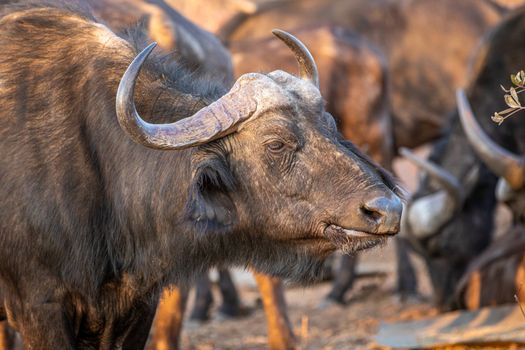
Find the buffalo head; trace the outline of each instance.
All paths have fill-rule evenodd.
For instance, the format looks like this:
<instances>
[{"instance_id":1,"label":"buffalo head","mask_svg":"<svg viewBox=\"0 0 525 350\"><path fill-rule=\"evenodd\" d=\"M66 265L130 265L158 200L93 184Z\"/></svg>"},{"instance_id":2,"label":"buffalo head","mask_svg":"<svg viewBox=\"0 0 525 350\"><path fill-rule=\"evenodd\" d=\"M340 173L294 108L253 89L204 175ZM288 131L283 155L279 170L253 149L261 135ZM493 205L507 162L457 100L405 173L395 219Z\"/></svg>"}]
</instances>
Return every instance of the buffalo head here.
<instances>
[{"instance_id":1,"label":"buffalo head","mask_svg":"<svg viewBox=\"0 0 525 350\"><path fill-rule=\"evenodd\" d=\"M402 204L396 193L396 186L387 174L372 163L350 143L341 140L332 117L325 110L319 90L319 80L316 65L311 55L302 43L290 34L275 29L274 34L293 51L299 63L300 75L296 77L282 71L275 71L268 74L245 74L239 78L229 92L191 116L169 124L154 124L144 121L134 107L134 87L142 65L155 46L151 45L139 54L128 68L121 81L117 95L117 115L121 126L133 140L151 148L175 151L185 150L191 154L191 181L186 207L186 221L204 237L218 236L235 241L242 256L235 258L237 263L250 263L260 270L283 275L302 276L313 271L313 267L337 248L350 252L374 246L399 231ZM305 259L302 263L292 263L294 258Z\"/></svg>"}]
</instances>

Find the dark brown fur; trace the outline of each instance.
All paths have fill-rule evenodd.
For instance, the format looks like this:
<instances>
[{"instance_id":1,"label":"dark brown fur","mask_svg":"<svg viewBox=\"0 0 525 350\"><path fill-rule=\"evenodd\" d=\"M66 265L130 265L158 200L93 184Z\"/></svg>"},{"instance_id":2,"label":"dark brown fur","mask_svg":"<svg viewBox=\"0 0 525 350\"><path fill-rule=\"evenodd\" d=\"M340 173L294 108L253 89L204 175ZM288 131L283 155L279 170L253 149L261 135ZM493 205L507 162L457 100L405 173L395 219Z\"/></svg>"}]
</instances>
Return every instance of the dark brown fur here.
<instances>
[{"instance_id":1,"label":"dark brown fur","mask_svg":"<svg viewBox=\"0 0 525 350\"><path fill-rule=\"evenodd\" d=\"M386 59L380 50L363 37L342 27L326 25L314 25L295 31L300 38L309 47L318 64L321 74L321 91L326 100L326 108L333 115L344 138L350 140L362 149L375 161L390 169L396 152L395 147L393 121L390 113L389 96L390 87ZM235 72L237 76L253 70L270 71L279 67L286 67L287 71L295 68L296 64L290 52L269 37L255 40L246 40L230 44L235 65ZM396 239L396 247L398 255L398 290L402 295L415 294L417 288L414 271L408 258L404 242ZM345 304L345 294L353 283L354 277L353 269L354 265L353 260L344 258L335 278L334 287L328 296L330 300L341 304Z\"/></svg>"}]
</instances>

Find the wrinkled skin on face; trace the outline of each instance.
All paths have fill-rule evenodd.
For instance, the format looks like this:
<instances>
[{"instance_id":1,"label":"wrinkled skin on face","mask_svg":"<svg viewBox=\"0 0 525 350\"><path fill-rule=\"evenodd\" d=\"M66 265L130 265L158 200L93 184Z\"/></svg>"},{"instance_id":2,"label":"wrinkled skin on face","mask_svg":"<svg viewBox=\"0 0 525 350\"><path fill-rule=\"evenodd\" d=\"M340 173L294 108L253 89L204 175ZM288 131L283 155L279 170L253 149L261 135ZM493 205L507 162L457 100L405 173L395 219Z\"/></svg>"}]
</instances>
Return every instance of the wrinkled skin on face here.
<instances>
[{"instance_id":1,"label":"wrinkled skin on face","mask_svg":"<svg viewBox=\"0 0 525 350\"><path fill-rule=\"evenodd\" d=\"M326 101L326 109L336 120L343 137L362 149L375 161L389 169L393 153L393 137L387 103L386 84L386 65L383 57L375 48L357 35L339 27L322 26L293 31L310 50L320 71L320 90ZM297 69L297 63L291 51L281 43L271 37L260 40L251 40L240 43L233 43L229 46L235 65L236 77L255 70L268 72L277 69L292 72ZM330 299L343 303L346 292L350 287L354 278L352 263L341 266L337 275L337 292L331 293ZM197 295L202 297L198 308L194 308L192 316L207 317L210 303L204 296L211 295L209 282L198 284ZM330 235L339 246L344 246L344 251L350 251L355 244L335 228ZM291 339L282 325L276 332L269 331L270 343L287 343ZM270 321L282 304L266 310ZM280 342L270 338L275 335L279 336ZM234 303L228 307L234 309L239 307ZM293 348L291 344L280 347ZM342 261L354 261L345 257ZM229 305L223 301L222 308ZM267 58L271 51L271 61ZM267 296L262 295L263 299L268 300ZM208 294L202 291L208 289ZM283 308L279 313L284 314ZM292 328L288 327L290 333Z\"/></svg>"},{"instance_id":2,"label":"wrinkled skin on face","mask_svg":"<svg viewBox=\"0 0 525 350\"><path fill-rule=\"evenodd\" d=\"M342 27L329 25L314 25L294 31L311 50L320 71L320 90L326 101L326 109L335 119L342 136L357 146L378 163L390 170L395 152L394 145L394 136L388 100L388 84L386 59L376 47L359 35ZM236 75L256 70L270 71L274 69L295 70L296 64L289 50L271 38L265 38L230 43ZM330 292L330 299L339 303L344 303L344 294L352 286L353 274L346 271L353 270L349 259L344 258L345 264L340 266L335 283L337 291ZM397 275L403 277L399 281L399 290L403 293L413 293L416 288L411 279L410 266L403 260L397 263L401 270ZM267 52L272 52L272 60L268 59ZM399 256L404 256L403 252L399 250Z\"/></svg>"},{"instance_id":3,"label":"wrinkled skin on face","mask_svg":"<svg viewBox=\"0 0 525 350\"><path fill-rule=\"evenodd\" d=\"M310 48L320 71L320 90L326 101L326 109L335 119L343 137L356 145L377 162L388 168L393 158L394 142L390 115L388 111L387 72L385 59L381 53L366 40L352 32L339 27L327 26L316 26L296 31L301 40ZM230 46L237 76L255 70L270 71L277 69L292 71L296 69L296 63L289 49L271 38L249 40L238 43L232 43ZM268 59L267 52L272 52L272 60Z\"/></svg>"},{"instance_id":4,"label":"wrinkled skin on face","mask_svg":"<svg viewBox=\"0 0 525 350\"><path fill-rule=\"evenodd\" d=\"M271 93L271 109L258 110L240 129L236 134L218 141L217 145L203 146L201 152L214 152L218 148L227 153L232 173L238 188L226 195L213 191L206 200L203 223L196 223L209 230L212 221L219 227L233 223L243 231L251 231L261 239L275 244L267 250L259 248L250 263L260 270L280 274L290 267L287 260L294 256L304 259L310 256L316 258L306 260L295 266L308 266L315 262L320 263L322 259L337 248L347 252L351 252L367 248L383 242L383 238L398 231L396 207L400 205L399 199L394 195L395 185L385 173L374 166L350 143L342 141L338 134L332 117L325 112L320 94L315 87L281 71L276 71L265 77L259 76L254 79L267 79L276 91ZM374 209L374 201L385 199L391 207L391 216L385 217ZM275 254L273 265L281 267L270 269L257 258L256 254ZM219 175L218 184L230 182ZM276 254L281 249L290 254ZM233 210L238 217L228 216Z\"/></svg>"}]
</instances>

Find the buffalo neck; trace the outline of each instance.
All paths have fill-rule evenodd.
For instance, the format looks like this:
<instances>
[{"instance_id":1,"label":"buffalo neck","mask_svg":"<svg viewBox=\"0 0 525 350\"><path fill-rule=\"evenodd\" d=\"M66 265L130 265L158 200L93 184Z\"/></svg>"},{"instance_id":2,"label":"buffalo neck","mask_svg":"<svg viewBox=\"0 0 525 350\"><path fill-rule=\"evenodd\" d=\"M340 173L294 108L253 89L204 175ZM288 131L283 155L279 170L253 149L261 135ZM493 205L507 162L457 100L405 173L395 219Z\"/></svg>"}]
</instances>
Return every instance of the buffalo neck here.
<instances>
[{"instance_id":1,"label":"buffalo neck","mask_svg":"<svg viewBox=\"0 0 525 350\"><path fill-rule=\"evenodd\" d=\"M148 148L131 140L119 126L114 110L114 97L106 100L104 108L107 113L94 113L89 116L90 135L101 139L88 142L93 146L92 153L96 161L105 190L104 202L110 215L103 224L111 269L117 276L127 273L148 281L147 285L167 278L171 280L184 280L186 276L170 276L173 270L186 271L191 274L193 269L203 269L212 252L207 257L195 246L196 238L203 233L197 232L187 216L186 209L192 178L192 155L196 152L195 148L179 150L160 150ZM144 119L153 123L171 122L190 116L219 97L222 92L215 92L199 95L193 91L198 86L180 86L181 82L171 83L159 80L158 75L145 71L138 83L135 94L137 109ZM108 81L109 96L115 96L118 80ZM202 257L196 261L190 254ZM193 266L188 266L188 261L192 261Z\"/></svg>"}]
</instances>

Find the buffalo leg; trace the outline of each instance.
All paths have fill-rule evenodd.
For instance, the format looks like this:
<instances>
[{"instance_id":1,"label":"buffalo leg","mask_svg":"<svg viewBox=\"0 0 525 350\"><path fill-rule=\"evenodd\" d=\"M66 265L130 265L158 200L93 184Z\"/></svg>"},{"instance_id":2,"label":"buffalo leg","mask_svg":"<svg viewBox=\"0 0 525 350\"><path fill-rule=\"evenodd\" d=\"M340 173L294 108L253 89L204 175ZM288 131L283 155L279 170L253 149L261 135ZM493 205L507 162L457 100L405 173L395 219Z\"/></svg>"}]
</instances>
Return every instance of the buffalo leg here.
<instances>
[{"instance_id":1,"label":"buffalo leg","mask_svg":"<svg viewBox=\"0 0 525 350\"><path fill-rule=\"evenodd\" d=\"M427 266L434 291L433 302L440 312L445 312L455 310L460 306L455 295L457 283L463 275L466 268L464 263L451 262L446 258L441 258L437 259L426 259Z\"/></svg>"},{"instance_id":2,"label":"buffalo leg","mask_svg":"<svg viewBox=\"0 0 525 350\"><path fill-rule=\"evenodd\" d=\"M270 350L297 349L296 340L287 314L287 310L282 283L280 279L262 274L254 273L255 278L261 295L266 316L268 331L268 346Z\"/></svg>"},{"instance_id":3,"label":"buffalo leg","mask_svg":"<svg viewBox=\"0 0 525 350\"><path fill-rule=\"evenodd\" d=\"M219 287L221 292L222 300L222 304L219 311L224 315L230 317L236 317L240 316L241 312L240 298L237 291L230 274L227 269L219 269Z\"/></svg>"},{"instance_id":4,"label":"buffalo leg","mask_svg":"<svg viewBox=\"0 0 525 350\"><path fill-rule=\"evenodd\" d=\"M396 253L397 267L397 291L400 295L402 299L408 296L417 294L417 279L416 275L415 270L411 262L408 254L409 248L409 243L405 239L397 236L394 240L395 242Z\"/></svg>"},{"instance_id":5,"label":"buffalo leg","mask_svg":"<svg viewBox=\"0 0 525 350\"><path fill-rule=\"evenodd\" d=\"M132 350L142 350L145 348L152 326L156 313L157 306L159 299L158 292L155 299L148 303L144 303L140 305L134 305L132 318L135 320L128 330L121 349ZM127 317L128 321L131 317Z\"/></svg>"},{"instance_id":6,"label":"buffalo leg","mask_svg":"<svg viewBox=\"0 0 525 350\"><path fill-rule=\"evenodd\" d=\"M172 289L167 289L163 292L157 311L153 327L153 336L150 345L148 346L148 350L172 350L179 349L180 345L180 338L184 314L188 293L186 288L176 288Z\"/></svg>"},{"instance_id":7,"label":"buffalo leg","mask_svg":"<svg viewBox=\"0 0 525 350\"><path fill-rule=\"evenodd\" d=\"M197 278L195 287L196 291L195 301L190 318L191 320L205 321L209 319L209 315L210 309L213 303L212 288L210 280L207 271Z\"/></svg>"},{"instance_id":8,"label":"buffalo leg","mask_svg":"<svg viewBox=\"0 0 525 350\"><path fill-rule=\"evenodd\" d=\"M356 276L356 266L358 259L358 255L346 255L346 254L341 257L340 265L331 289L329 293L326 298L337 303L341 304L345 304L345 295L347 291L351 288L355 280Z\"/></svg>"}]
</instances>

